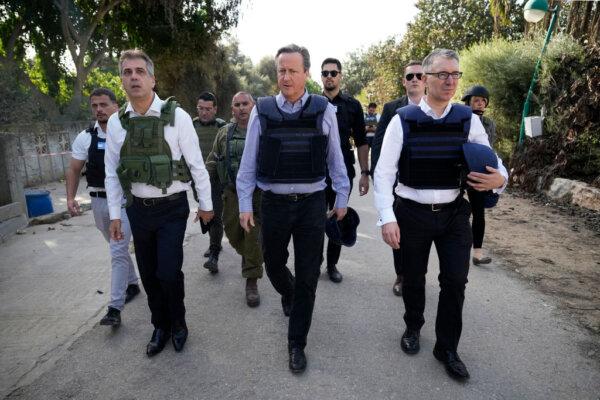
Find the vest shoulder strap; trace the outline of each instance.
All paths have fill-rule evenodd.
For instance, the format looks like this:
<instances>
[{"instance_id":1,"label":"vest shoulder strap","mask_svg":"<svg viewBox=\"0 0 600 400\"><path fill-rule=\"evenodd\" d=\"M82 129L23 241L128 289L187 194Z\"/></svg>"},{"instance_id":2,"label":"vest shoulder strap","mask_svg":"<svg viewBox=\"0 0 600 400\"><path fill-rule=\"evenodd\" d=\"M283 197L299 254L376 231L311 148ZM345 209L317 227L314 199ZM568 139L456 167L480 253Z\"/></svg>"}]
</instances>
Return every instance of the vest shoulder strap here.
<instances>
[{"instance_id":1,"label":"vest shoulder strap","mask_svg":"<svg viewBox=\"0 0 600 400\"><path fill-rule=\"evenodd\" d=\"M224 120L220 118L216 118L216 124L218 128L220 128L228 124L227 123L225 120Z\"/></svg>"},{"instance_id":2,"label":"vest shoulder strap","mask_svg":"<svg viewBox=\"0 0 600 400\"><path fill-rule=\"evenodd\" d=\"M175 110L179 105L173 96L166 99L161 108L161 112L160 119L163 121L164 125L169 124L170 126L174 126L175 120Z\"/></svg>"},{"instance_id":3,"label":"vest shoulder strap","mask_svg":"<svg viewBox=\"0 0 600 400\"><path fill-rule=\"evenodd\" d=\"M316 115L324 113L330 101L324 96L313 94L309 96L309 99L303 110L302 115L305 117L312 117Z\"/></svg>"},{"instance_id":4,"label":"vest shoulder strap","mask_svg":"<svg viewBox=\"0 0 600 400\"><path fill-rule=\"evenodd\" d=\"M97 129L95 127L95 123L94 125L93 123L89 125L87 129L86 127L86 132L90 133L92 135L97 135Z\"/></svg>"},{"instance_id":5,"label":"vest shoulder strap","mask_svg":"<svg viewBox=\"0 0 600 400\"><path fill-rule=\"evenodd\" d=\"M227 135L227 142L228 142L233 138L237 125L236 123L232 123L228 126Z\"/></svg>"},{"instance_id":6,"label":"vest shoulder strap","mask_svg":"<svg viewBox=\"0 0 600 400\"><path fill-rule=\"evenodd\" d=\"M258 97L256 105L257 109L257 113L261 116L266 117L272 120L283 121L283 116L280 111L277 105L276 101L275 96L267 96L265 97Z\"/></svg>"},{"instance_id":7,"label":"vest shoulder strap","mask_svg":"<svg viewBox=\"0 0 600 400\"><path fill-rule=\"evenodd\" d=\"M120 107L118 114L119 119L123 128L126 130L128 129L129 115L128 111L126 113L127 104L124 104L124 105Z\"/></svg>"}]
</instances>

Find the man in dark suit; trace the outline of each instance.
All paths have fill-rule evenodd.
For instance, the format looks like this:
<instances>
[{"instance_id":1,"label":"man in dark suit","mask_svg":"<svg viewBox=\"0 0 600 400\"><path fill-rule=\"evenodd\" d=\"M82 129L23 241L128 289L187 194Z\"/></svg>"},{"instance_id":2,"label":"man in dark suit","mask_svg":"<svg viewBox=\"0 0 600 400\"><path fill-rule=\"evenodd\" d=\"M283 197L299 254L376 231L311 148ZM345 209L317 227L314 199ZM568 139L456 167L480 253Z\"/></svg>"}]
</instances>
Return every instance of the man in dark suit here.
<instances>
[{"instance_id":1,"label":"man in dark suit","mask_svg":"<svg viewBox=\"0 0 600 400\"><path fill-rule=\"evenodd\" d=\"M385 104L375 134L371 150L371 175L373 176L377 162L378 161L385 132L390 121L395 114L396 116L396 110L409 104L413 104L418 105L425 93L425 86L422 79L423 75L423 70L421 61L412 60L405 67L402 83L406 91L406 95ZM397 296L402 296L402 270L400 260L400 250L393 250L394 258L394 266L397 277L393 286L393 293Z\"/></svg>"}]
</instances>

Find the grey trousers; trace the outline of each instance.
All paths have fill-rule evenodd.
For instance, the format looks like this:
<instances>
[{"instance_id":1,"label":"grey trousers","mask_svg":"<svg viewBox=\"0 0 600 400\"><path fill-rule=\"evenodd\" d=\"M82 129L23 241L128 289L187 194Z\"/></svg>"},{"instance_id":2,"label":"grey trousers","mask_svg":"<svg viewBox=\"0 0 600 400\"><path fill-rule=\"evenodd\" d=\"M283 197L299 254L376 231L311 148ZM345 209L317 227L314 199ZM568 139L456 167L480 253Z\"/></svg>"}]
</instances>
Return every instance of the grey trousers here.
<instances>
[{"instance_id":1,"label":"grey trousers","mask_svg":"<svg viewBox=\"0 0 600 400\"><path fill-rule=\"evenodd\" d=\"M129 252L129 246L132 236L129 221L125 209L122 209L121 216L121 227L124 237L122 241L116 241L110 240L110 231L109 233L110 220L106 198L91 197L91 205L96 226L109 244L111 257L111 290L109 306L119 310L123 309L125 301L126 289L129 284L138 284L138 278L135 267Z\"/></svg>"}]
</instances>

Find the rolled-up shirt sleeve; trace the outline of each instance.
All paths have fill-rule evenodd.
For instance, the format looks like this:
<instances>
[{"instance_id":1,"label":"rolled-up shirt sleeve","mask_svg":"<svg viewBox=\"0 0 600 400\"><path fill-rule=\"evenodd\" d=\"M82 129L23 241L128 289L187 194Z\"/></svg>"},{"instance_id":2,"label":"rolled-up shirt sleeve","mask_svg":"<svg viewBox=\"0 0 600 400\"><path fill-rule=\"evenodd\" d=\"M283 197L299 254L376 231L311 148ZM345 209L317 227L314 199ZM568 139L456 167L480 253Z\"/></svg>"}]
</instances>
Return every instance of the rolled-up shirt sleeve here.
<instances>
[{"instance_id":1,"label":"rolled-up shirt sleeve","mask_svg":"<svg viewBox=\"0 0 600 400\"><path fill-rule=\"evenodd\" d=\"M350 189L350 185L342 153L336 115L334 107L329 103L323 117L323 128L328 137L327 154L327 159L326 159L330 177L332 181L332 187L336 194L335 208L346 208L347 206Z\"/></svg>"},{"instance_id":2,"label":"rolled-up shirt sleeve","mask_svg":"<svg viewBox=\"0 0 600 400\"><path fill-rule=\"evenodd\" d=\"M386 130L381 148L381 152L375 169L374 178L374 201L380 217L379 225L397 221L393 210L394 197L393 189L397 174L398 162L401 153L403 142L403 132L399 117L396 115L391 120Z\"/></svg>"},{"instance_id":3,"label":"rolled-up shirt sleeve","mask_svg":"<svg viewBox=\"0 0 600 400\"><path fill-rule=\"evenodd\" d=\"M244 149L236 181L236 188L238 196L240 212L253 212L252 197L256 184L256 178L257 160L259 140L261 129L260 122L257 111L256 105L250 114Z\"/></svg>"}]
</instances>

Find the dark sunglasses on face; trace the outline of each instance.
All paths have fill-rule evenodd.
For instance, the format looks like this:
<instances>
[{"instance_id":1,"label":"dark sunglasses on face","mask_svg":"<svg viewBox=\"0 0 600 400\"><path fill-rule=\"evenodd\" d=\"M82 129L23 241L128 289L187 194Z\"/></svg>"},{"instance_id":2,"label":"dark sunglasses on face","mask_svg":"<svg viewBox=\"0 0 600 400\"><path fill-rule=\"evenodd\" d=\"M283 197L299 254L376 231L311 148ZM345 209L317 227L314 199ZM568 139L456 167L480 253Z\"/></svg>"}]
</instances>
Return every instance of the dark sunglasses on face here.
<instances>
[{"instance_id":1,"label":"dark sunglasses on face","mask_svg":"<svg viewBox=\"0 0 600 400\"><path fill-rule=\"evenodd\" d=\"M335 78L341 72L334 70L330 71L326 70L323 70L321 73L322 77L329 77L327 76L331 75L331 77Z\"/></svg>"},{"instance_id":2,"label":"dark sunglasses on face","mask_svg":"<svg viewBox=\"0 0 600 400\"><path fill-rule=\"evenodd\" d=\"M412 81L415 76L417 78L417 80L421 80L423 73L410 73L406 75L405 78L408 81Z\"/></svg>"}]
</instances>

